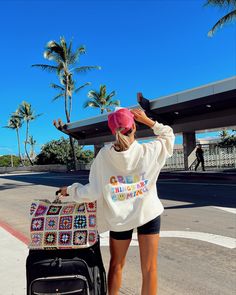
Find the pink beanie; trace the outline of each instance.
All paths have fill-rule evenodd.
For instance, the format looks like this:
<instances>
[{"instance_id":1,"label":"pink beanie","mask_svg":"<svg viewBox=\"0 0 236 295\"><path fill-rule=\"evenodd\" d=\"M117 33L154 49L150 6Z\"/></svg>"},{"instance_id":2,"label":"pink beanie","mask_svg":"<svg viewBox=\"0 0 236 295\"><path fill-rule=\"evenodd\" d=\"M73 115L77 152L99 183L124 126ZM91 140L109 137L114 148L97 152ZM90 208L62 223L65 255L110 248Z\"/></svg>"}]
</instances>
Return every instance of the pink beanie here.
<instances>
[{"instance_id":1,"label":"pink beanie","mask_svg":"<svg viewBox=\"0 0 236 295\"><path fill-rule=\"evenodd\" d=\"M120 132L123 134L124 134L131 129L133 124L134 124L134 116L128 109L124 108L122 108L108 115L108 125L113 135L114 134L115 134L117 129L119 128L123 128L125 129Z\"/></svg>"}]
</instances>

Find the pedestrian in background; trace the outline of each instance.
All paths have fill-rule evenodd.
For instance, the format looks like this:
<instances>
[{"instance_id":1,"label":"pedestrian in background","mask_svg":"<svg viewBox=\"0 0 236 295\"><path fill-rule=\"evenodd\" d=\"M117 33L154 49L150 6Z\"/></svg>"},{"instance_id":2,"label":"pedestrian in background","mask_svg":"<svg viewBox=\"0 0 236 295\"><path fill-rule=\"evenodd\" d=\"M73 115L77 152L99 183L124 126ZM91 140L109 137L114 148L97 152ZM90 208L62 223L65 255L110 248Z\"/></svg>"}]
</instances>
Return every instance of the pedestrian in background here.
<instances>
[{"instance_id":1,"label":"pedestrian in background","mask_svg":"<svg viewBox=\"0 0 236 295\"><path fill-rule=\"evenodd\" d=\"M195 167L195 172L201 162L202 170L205 171L204 160L204 151L202 149L201 144L198 144L197 146L196 153L197 163Z\"/></svg>"},{"instance_id":2,"label":"pedestrian in background","mask_svg":"<svg viewBox=\"0 0 236 295\"><path fill-rule=\"evenodd\" d=\"M173 128L154 121L146 116L145 112L139 109L127 110L129 109L120 109L108 115L108 125L112 133L116 138L115 142L107 145L100 150L91 167L88 184L83 186L82 184L75 183L68 187L61 188L62 195L66 196L68 194L77 202L91 201L102 199L104 216L110 231L110 262L108 276L108 289L109 295L117 295L121 286L122 272L125 262L126 255L132 238L133 229L137 228L140 253L142 276L142 295L157 295L157 268L158 248L160 225L160 216L164 209L162 204L157 194L156 182L161 169L164 165L167 158L171 156L173 152L174 140ZM156 140L146 143L139 144L135 139L136 127L135 120L151 128L156 136Z\"/></svg>"}]
</instances>

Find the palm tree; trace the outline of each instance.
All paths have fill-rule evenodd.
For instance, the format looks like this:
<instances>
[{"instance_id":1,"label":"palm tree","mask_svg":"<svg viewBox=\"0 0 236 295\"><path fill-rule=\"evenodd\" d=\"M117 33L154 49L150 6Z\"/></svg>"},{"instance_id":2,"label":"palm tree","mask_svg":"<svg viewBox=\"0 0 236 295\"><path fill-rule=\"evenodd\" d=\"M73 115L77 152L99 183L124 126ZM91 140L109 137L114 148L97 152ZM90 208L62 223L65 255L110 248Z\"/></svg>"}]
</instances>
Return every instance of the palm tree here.
<instances>
[{"instance_id":1,"label":"palm tree","mask_svg":"<svg viewBox=\"0 0 236 295\"><path fill-rule=\"evenodd\" d=\"M224 140L228 137L229 137L229 134L227 130L222 130L219 135L220 135L221 139Z\"/></svg>"},{"instance_id":2,"label":"palm tree","mask_svg":"<svg viewBox=\"0 0 236 295\"><path fill-rule=\"evenodd\" d=\"M33 164L33 163L28 153L27 149L27 145L29 142L29 126L30 122L34 120L38 117L42 115L43 114L38 114L36 115L34 111L32 109L30 104L24 101L20 104L20 105L17 111L17 113L21 119L22 118L26 123L26 136L24 144L25 150L25 152L29 161L32 166Z\"/></svg>"},{"instance_id":3,"label":"palm tree","mask_svg":"<svg viewBox=\"0 0 236 295\"><path fill-rule=\"evenodd\" d=\"M70 117L72 108L72 96L70 96L70 85L73 80L73 73L79 73L86 72L93 69L100 69L100 66L78 66L79 59L80 55L85 54L86 52L85 46L80 46L73 52L72 45L72 41L67 45L65 38L61 36L59 44L55 41L49 41L46 46L46 49L44 53L44 58L53 61L55 65L41 64L35 64L31 66L35 67L39 67L43 70L56 73L59 77L59 78L64 90L61 89L63 92L65 104L65 111L67 123L71 122L70 121ZM74 161L75 169L77 161L74 147L74 143L72 138L70 135L70 142ZM67 104L69 99L69 105ZM71 97L71 99L68 98Z\"/></svg>"},{"instance_id":4,"label":"palm tree","mask_svg":"<svg viewBox=\"0 0 236 295\"><path fill-rule=\"evenodd\" d=\"M17 137L18 153L21 164L22 162L20 144L20 139L19 130L22 126L22 120L17 113L18 112L16 112L12 114L8 122L8 125L4 127L7 128L9 128L15 130L16 130Z\"/></svg>"},{"instance_id":5,"label":"palm tree","mask_svg":"<svg viewBox=\"0 0 236 295\"><path fill-rule=\"evenodd\" d=\"M75 81L71 79L71 75L69 80L68 87L68 113L69 117L71 116L72 108L72 98L73 94L76 94L81 90L87 86L92 84L90 82L86 82L86 83L77 88L76 89ZM65 86L61 86L53 83L49 85L55 89L59 90L59 94L54 97L52 101L54 101L62 97L66 98L65 97L65 94L66 90ZM65 102L65 107L66 105L66 100Z\"/></svg>"},{"instance_id":6,"label":"palm tree","mask_svg":"<svg viewBox=\"0 0 236 295\"><path fill-rule=\"evenodd\" d=\"M75 81L71 79L71 77L70 75L68 86L68 103L69 101L68 108L68 114L69 118L70 118L72 110L72 98L73 94L76 94L85 87L92 84L89 82L88 82L77 88L75 86ZM65 98L66 97L65 92L66 92L66 88L65 86L61 86L53 83L49 85L54 89L58 89L59 90L59 94L58 94L54 97L52 101L54 101L64 96L65 110L67 106ZM69 136L71 149L74 163L74 167L77 171L77 159L75 147L74 140L71 136Z\"/></svg>"},{"instance_id":7,"label":"palm tree","mask_svg":"<svg viewBox=\"0 0 236 295\"><path fill-rule=\"evenodd\" d=\"M106 85L100 85L100 87L99 91L97 91L93 90L89 91L88 96L90 99L91 100L87 100L84 105L84 108L89 107L100 108L101 114L105 113L103 112L105 111L110 112L112 106L118 106L120 105L120 101L118 100L112 100L112 97L116 95L115 91L113 91L109 94L106 93Z\"/></svg>"},{"instance_id":8,"label":"palm tree","mask_svg":"<svg viewBox=\"0 0 236 295\"><path fill-rule=\"evenodd\" d=\"M220 8L224 8L228 10L227 14L225 15L219 20L216 23L208 33L208 37L212 37L216 30L220 28L226 24L227 23L233 21L236 17L236 0L207 0L207 3L206 1L205 6L215 6Z\"/></svg>"},{"instance_id":9,"label":"palm tree","mask_svg":"<svg viewBox=\"0 0 236 295\"><path fill-rule=\"evenodd\" d=\"M28 140L28 144L29 143L31 148L30 149L30 160L31 158L33 162L35 157L35 153L34 149L36 144L36 140L32 137L34 136L29 136Z\"/></svg>"}]
</instances>

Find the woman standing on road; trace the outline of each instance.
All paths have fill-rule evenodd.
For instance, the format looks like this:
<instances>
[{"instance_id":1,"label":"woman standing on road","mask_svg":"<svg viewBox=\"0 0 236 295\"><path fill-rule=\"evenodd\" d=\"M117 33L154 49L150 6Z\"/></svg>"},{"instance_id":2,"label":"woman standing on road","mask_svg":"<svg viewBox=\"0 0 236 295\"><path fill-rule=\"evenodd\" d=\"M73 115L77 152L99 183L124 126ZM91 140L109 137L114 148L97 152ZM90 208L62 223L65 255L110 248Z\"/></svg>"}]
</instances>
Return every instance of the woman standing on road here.
<instances>
[{"instance_id":1,"label":"woman standing on road","mask_svg":"<svg viewBox=\"0 0 236 295\"><path fill-rule=\"evenodd\" d=\"M116 137L115 143L107 145L100 150L91 167L89 178L89 183L86 185L75 183L68 187L61 188L62 195L70 194L76 202L93 201L103 197L104 216L109 227L110 231L110 263L108 275L108 289L109 295L117 295L121 285L122 273L128 248L131 242L133 229L137 227L142 273L142 295L157 295L157 268L158 246L160 226L160 216L164 209L157 195L156 182L161 169L164 166L166 159L172 155L174 142L174 136L172 128L154 121L146 116L143 110L137 109L130 110L126 109L120 109L108 115L108 125L111 131ZM136 125L135 121L144 124L153 129L154 134L158 136L155 141L141 144L135 140Z\"/></svg>"}]
</instances>

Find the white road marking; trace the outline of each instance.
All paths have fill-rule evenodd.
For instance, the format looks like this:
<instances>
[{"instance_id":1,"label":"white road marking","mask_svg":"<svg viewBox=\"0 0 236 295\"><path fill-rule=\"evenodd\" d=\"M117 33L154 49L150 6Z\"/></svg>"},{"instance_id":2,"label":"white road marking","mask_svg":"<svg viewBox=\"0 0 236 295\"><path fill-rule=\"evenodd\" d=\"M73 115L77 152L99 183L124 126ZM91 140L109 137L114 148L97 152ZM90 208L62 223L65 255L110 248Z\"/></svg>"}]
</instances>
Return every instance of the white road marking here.
<instances>
[{"instance_id":1,"label":"white road marking","mask_svg":"<svg viewBox=\"0 0 236 295\"><path fill-rule=\"evenodd\" d=\"M231 213L236 214L236 209L234 208L225 207L213 206L213 208L215 208Z\"/></svg>"},{"instance_id":2,"label":"white road marking","mask_svg":"<svg viewBox=\"0 0 236 295\"><path fill-rule=\"evenodd\" d=\"M172 237L177 238L184 238L189 239L198 240L210 243L221 246L227 248L232 249L236 248L236 239L234 238L218 235L207 233L199 232L179 231L161 231L160 233L160 237L165 238L165 237L170 238ZM101 246L109 246L109 231L105 232L100 234L100 240ZM137 233L133 233L132 240L130 245L133 246L138 246L138 244Z\"/></svg>"},{"instance_id":3,"label":"white road marking","mask_svg":"<svg viewBox=\"0 0 236 295\"><path fill-rule=\"evenodd\" d=\"M163 231L165 232L161 232L160 236L163 237L173 237L182 238L193 239L203 241L217 245L231 249L232 249L236 248L236 239L234 238L218 235L207 233L200 232L178 231Z\"/></svg>"}]
</instances>

